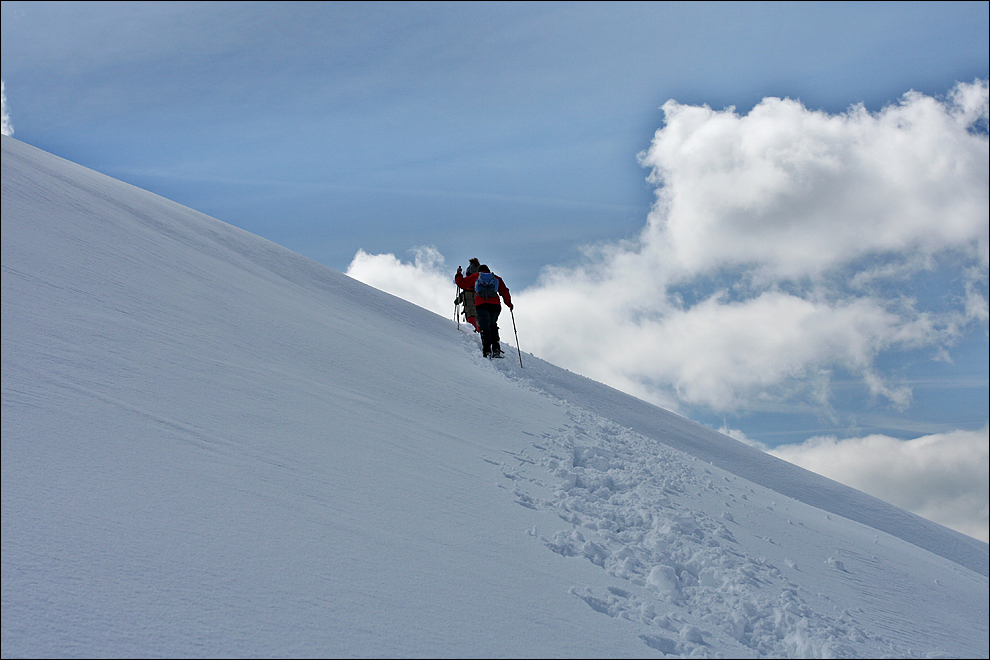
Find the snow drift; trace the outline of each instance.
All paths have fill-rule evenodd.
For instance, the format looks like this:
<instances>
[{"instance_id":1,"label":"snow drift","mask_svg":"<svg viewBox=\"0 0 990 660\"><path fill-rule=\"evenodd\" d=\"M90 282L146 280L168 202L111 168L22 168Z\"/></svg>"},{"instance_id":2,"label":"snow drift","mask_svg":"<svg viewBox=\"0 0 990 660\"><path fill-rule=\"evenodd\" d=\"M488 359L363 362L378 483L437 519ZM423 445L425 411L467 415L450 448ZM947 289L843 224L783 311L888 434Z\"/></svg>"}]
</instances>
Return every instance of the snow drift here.
<instances>
[{"instance_id":1,"label":"snow drift","mask_svg":"<svg viewBox=\"0 0 990 660\"><path fill-rule=\"evenodd\" d=\"M2 654L10 656L152 656L901 657L988 656L988 545L747 447L706 428L525 354L494 362L481 359L475 339L447 320L193 210L3 137L2 186Z\"/></svg>"}]
</instances>

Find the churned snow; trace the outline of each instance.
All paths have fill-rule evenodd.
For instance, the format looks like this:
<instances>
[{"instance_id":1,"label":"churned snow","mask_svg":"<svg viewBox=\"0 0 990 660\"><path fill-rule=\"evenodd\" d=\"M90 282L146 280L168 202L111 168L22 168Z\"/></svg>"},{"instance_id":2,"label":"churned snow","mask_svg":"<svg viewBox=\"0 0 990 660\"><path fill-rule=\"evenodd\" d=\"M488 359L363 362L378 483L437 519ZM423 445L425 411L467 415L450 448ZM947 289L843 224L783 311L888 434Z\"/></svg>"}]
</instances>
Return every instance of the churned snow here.
<instances>
[{"instance_id":1,"label":"churned snow","mask_svg":"<svg viewBox=\"0 0 990 660\"><path fill-rule=\"evenodd\" d=\"M2 656L687 657L988 657L988 546L757 451L706 428L539 360L508 345L507 359L487 361L466 328L199 213L3 136L2 231Z\"/></svg>"}]
</instances>

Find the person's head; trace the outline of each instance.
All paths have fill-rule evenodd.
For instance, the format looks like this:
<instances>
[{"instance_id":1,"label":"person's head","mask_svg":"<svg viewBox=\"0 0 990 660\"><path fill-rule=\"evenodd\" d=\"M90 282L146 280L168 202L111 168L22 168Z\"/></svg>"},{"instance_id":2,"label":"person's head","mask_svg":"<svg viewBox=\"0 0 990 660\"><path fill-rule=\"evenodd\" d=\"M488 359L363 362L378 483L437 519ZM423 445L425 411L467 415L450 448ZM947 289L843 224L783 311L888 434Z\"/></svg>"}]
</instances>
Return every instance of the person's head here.
<instances>
[{"instance_id":1,"label":"person's head","mask_svg":"<svg viewBox=\"0 0 990 660\"><path fill-rule=\"evenodd\" d=\"M486 265L480 265L478 269L480 273L481 272L489 273L491 272L488 266Z\"/></svg>"},{"instance_id":2,"label":"person's head","mask_svg":"<svg viewBox=\"0 0 990 660\"><path fill-rule=\"evenodd\" d=\"M469 265L477 267L481 266L478 258L470 258L469 261Z\"/></svg>"}]
</instances>

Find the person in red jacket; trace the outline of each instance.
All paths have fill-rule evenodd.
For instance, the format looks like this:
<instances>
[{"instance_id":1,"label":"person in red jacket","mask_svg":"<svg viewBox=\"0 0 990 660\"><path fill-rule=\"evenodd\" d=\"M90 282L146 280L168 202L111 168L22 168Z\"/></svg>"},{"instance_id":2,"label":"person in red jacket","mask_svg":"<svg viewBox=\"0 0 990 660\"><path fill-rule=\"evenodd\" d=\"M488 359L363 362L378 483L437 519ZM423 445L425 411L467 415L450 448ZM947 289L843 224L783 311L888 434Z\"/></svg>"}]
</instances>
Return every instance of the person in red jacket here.
<instances>
[{"instance_id":1,"label":"person in red jacket","mask_svg":"<svg viewBox=\"0 0 990 660\"><path fill-rule=\"evenodd\" d=\"M477 318L480 329L484 357L497 358L502 357L497 321L501 310L500 295L511 311L513 307L509 291L500 277L491 273L488 265L481 265L477 272L464 276L459 266L454 279L455 284L466 291L474 291L474 300Z\"/></svg>"}]
</instances>

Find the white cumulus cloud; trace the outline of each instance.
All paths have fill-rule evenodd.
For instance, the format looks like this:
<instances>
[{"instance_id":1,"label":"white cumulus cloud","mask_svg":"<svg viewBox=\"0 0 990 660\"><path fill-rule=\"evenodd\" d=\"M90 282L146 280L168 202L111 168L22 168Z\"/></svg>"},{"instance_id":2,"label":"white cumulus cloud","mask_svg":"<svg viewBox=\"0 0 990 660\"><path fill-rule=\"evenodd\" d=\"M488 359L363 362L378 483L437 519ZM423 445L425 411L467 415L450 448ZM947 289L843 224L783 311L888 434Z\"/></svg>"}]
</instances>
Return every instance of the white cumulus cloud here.
<instances>
[{"instance_id":1,"label":"white cumulus cloud","mask_svg":"<svg viewBox=\"0 0 990 660\"><path fill-rule=\"evenodd\" d=\"M934 355L955 340L966 323L985 322L988 254L988 140L979 127L987 119L987 82L958 85L944 100L908 92L899 103L872 114L859 105L838 116L807 109L794 100L767 98L749 113L665 103L666 123L640 158L658 188L656 204L638 240L589 248L586 262L576 267L547 268L538 286L519 293L517 316L533 334L530 349L550 360L663 405L685 402L722 411L744 409L759 397L808 400L827 398L829 374L837 368L857 377L870 393L900 408L910 403L911 391L875 368L879 354L930 346ZM948 263L958 270L959 290L947 292L959 302L953 308L927 309L914 288L937 266Z\"/></svg>"},{"instance_id":2,"label":"white cumulus cloud","mask_svg":"<svg viewBox=\"0 0 990 660\"><path fill-rule=\"evenodd\" d=\"M4 81L0 80L0 107L2 107L1 115L2 113L2 129L0 133L5 136L12 136L14 132L13 126L10 120L7 104L5 85Z\"/></svg>"},{"instance_id":3,"label":"white cumulus cloud","mask_svg":"<svg viewBox=\"0 0 990 660\"><path fill-rule=\"evenodd\" d=\"M414 258L412 263L405 263L391 254L372 255L360 250L354 257L345 274L369 285L392 294L444 316L453 316L453 299L457 292L452 277L445 267L445 259L435 247L421 246L412 250Z\"/></svg>"},{"instance_id":4,"label":"white cumulus cloud","mask_svg":"<svg viewBox=\"0 0 990 660\"><path fill-rule=\"evenodd\" d=\"M737 266L756 267L765 278L788 279L815 276L865 257L881 254L927 255L948 249L977 254L987 264L987 205L988 153L986 135L967 129L987 118L987 82L957 86L946 102L912 92L874 115L858 105L838 116L807 109L795 100L766 98L746 115L668 102L663 107L667 122L640 159L659 188L657 204L643 238L643 249L660 252L681 277Z\"/></svg>"}]
</instances>

